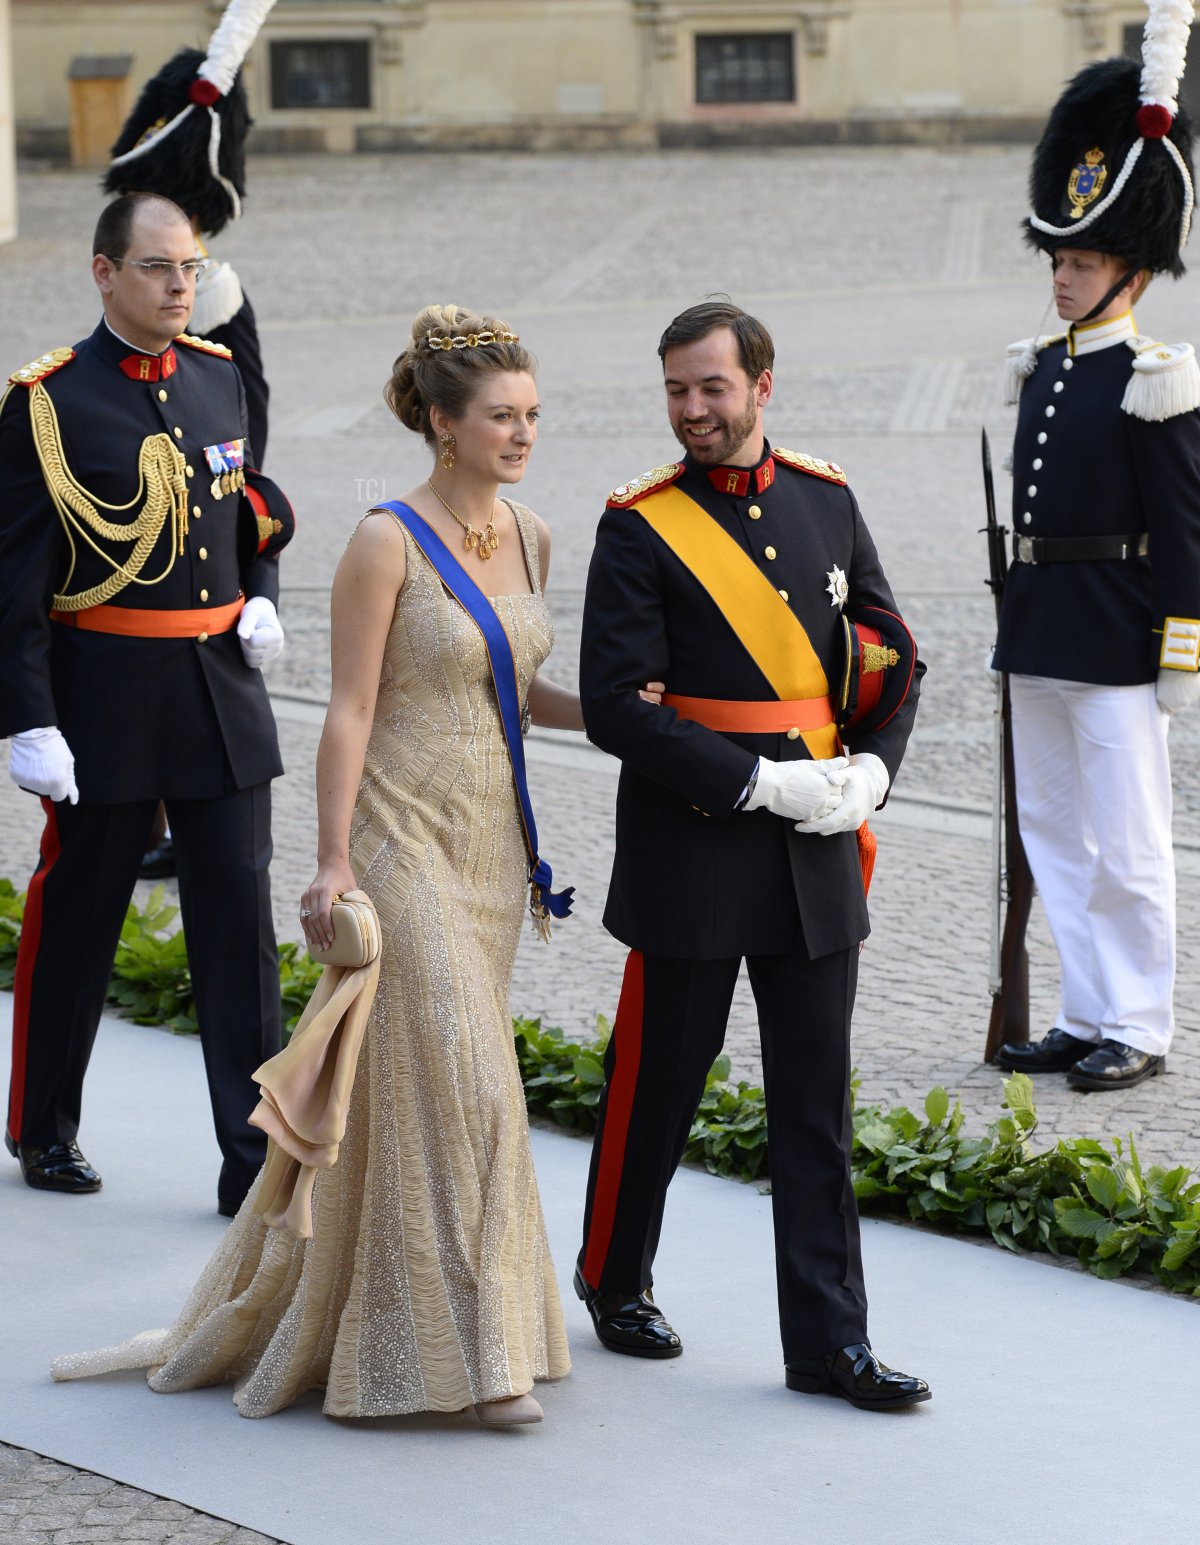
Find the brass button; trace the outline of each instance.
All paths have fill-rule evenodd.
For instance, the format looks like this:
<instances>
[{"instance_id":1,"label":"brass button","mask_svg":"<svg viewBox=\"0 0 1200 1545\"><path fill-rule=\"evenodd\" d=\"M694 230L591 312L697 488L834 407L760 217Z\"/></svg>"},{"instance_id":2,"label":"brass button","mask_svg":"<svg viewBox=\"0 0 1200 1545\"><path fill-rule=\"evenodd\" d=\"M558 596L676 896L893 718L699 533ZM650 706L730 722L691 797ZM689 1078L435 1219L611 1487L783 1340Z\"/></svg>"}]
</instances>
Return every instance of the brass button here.
<instances>
[{"instance_id":1,"label":"brass button","mask_svg":"<svg viewBox=\"0 0 1200 1545\"><path fill-rule=\"evenodd\" d=\"M197 504L192 507L192 514L196 519L200 518L202 513L201 509Z\"/></svg>"},{"instance_id":2,"label":"brass button","mask_svg":"<svg viewBox=\"0 0 1200 1545\"><path fill-rule=\"evenodd\" d=\"M786 733L789 740L793 741L799 738L800 732L799 727L790 727Z\"/></svg>"},{"instance_id":3,"label":"brass button","mask_svg":"<svg viewBox=\"0 0 1200 1545\"><path fill-rule=\"evenodd\" d=\"M207 560L207 549L203 546L198 549L198 556L200 560Z\"/></svg>"},{"instance_id":4,"label":"brass button","mask_svg":"<svg viewBox=\"0 0 1200 1545\"><path fill-rule=\"evenodd\" d=\"M206 589L201 589L199 595L200 602L207 602L209 598L209 591Z\"/></svg>"},{"instance_id":5,"label":"brass button","mask_svg":"<svg viewBox=\"0 0 1200 1545\"><path fill-rule=\"evenodd\" d=\"M772 546L767 546L765 549L765 557L769 560L774 560L777 555L776 549Z\"/></svg>"},{"instance_id":6,"label":"brass button","mask_svg":"<svg viewBox=\"0 0 1200 1545\"><path fill-rule=\"evenodd\" d=\"M756 520L760 518L762 513L761 508L756 505L751 505L748 510L749 519Z\"/></svg>"},{"instance_id":7,"label":"brass button","mask_svg":"<svg viewBox=\"0 0 1200 1545\"><path fill-rule=\"evenodd\" d=\"M181 427L175 426L173 430L175 437L181 439L183 435L183 431Z\"/></svg>"},{"instance_id":8,"label":"brass button","mask_svg":"<svg viewBox=\"0 0 1200 1545\"><path fill-rule=\"evenodd\" d=\"M778 593L785 602L789 600L789 592L785 589L781 588Z\"/></svg>"},{"instance_id":9,"label":"brass button","mask_svg":"<svg viewBox=\"0 0 1200 1545\"><path fill-rule=\"evenodd\" d=\"M160 388L157 395L160 401L164 402L168 400L168 392L164 389Z\"/></svg>"},{"instance_id":10,"label":"brass button","mask_svg":"<svg viewBox=\"0 0 1200 1545\"><path fill-rule=\"evenodd\" d=\"M197 643L203 643L207 641L209 636L207 632L202 632L197 635Z\"/></svg>"},{"instance_id":11,"label":"brass button","mask_svg":"<svg viewBox=\"0 0 1200 1545\"><path fill-rule=\"evenodd\" d=\"M185 472L188 478L194 477L194 468L189 463L185 467Z\"/></svg>"}]
</instances>

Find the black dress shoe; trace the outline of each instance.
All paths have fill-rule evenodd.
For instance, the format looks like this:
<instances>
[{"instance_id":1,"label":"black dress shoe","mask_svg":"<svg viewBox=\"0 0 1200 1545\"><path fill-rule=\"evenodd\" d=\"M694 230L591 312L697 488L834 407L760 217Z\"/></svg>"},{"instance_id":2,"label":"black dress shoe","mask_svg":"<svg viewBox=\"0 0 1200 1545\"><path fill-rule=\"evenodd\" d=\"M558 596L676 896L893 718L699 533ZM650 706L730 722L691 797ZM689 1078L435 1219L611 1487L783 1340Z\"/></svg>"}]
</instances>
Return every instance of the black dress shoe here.
<instances>
[{"instance_id":1,"label":"black dress shoe","mask_svg":"<svg viewBox=\"0 0 1200 1545\"><path fill-rule=\"evenodd\" d=\"M19 1159L25 1183L33 1188L73 1194L85 1194L98 1191L102 1184L101 1177L90 1165L75 1142L57 1143L42 1147L15 1143L7 1133L5 1142L9 1152Z\"/></svg>"},{"instance_id":2,"label":"black dress shoe","mask_svg":"<svg viewBox=\"0 0 1200 1545\"><path fill-rule=\"evenodd\" d=\"M993 1057L994 1065L1005 1070L1030 1074L1065 1071L1096 1049L1096 1043L1076 1037L1059 1028L1053 1028L1039 1041L1032 1041L1025 1045L1003 1044Z\"/></svg>"},{"instance_id":3,"label":"black dress shoe","mask_svg":"<svg viewBox=\"0 0 1200 1545\"><path fill-rule=\"evenodd\" d=\"M607 1349L628 1355L664 1359L682 1355L682 1342L653 1301L649 1287L637 1293L615 1292L602 1293L590 1287L576 1270L573 1281L576 1294L586 1304L599 1340Z\"/></svg>"},{"instance_id":4,"label":"black dress shoe","mask_svg":"<svg viewBox=\"0 0 1200 1545\"><path fill-rule=\"evenodd\" d=\"M798 1360L784 1366L787 1389L808 1393L826 1393L842 1397L856 1407L873 1410L897 1409L929 1400L932 1393L924 1380L889 1369L878 1360L866 1342L849 1345L816 1359Z\"/></svg>"},{"instance_id":5,"label":"black dress shoe","mask_svg":"<svg viewBox=\"0 0 1200 1545\"><path fill-rule=\"evenodd\" d=\"M1152 1076L1165 1071L1166 1061L1165 1056L1155 1056L1116 1040L1105 1039L1086 1056L1071 1068L1067 1081L1071 1087L1084 1091L1119 1089L1131 1087Z\"/></svg>"},{"instance_id":6,"label":"black dress shoe","mask_svg":"<svg viewBox=\"0 0 1200 1545\"><path fill-rule=\"evenodd\" d=\"M161 879L177 876L177 867L172 836L167 834L159 844L145 854L138 871L138 878L143 879Z\"/></svg>"}]
</instances>

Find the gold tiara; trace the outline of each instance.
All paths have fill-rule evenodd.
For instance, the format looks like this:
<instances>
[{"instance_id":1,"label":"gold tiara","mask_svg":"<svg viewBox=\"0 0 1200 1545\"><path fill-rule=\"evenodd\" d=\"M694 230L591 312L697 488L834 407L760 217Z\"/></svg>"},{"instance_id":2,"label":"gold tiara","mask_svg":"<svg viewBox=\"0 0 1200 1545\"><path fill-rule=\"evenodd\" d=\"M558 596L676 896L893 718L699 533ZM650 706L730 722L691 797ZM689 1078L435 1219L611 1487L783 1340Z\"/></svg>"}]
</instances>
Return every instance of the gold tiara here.
<instances>
[{"instance_id":1,"label":"gold tiara","mask_svg":"<svg viewBox=\"0 0 1200 1545\"><path fill-rule=\"evenodd\" d=\"M439 337L432 333L427 334L427 346L432 350L446 350L483 347L493 344L509 344L519 341L519 335L508 331L488 329L476 333Z\"/></svg>"}]
</instances>

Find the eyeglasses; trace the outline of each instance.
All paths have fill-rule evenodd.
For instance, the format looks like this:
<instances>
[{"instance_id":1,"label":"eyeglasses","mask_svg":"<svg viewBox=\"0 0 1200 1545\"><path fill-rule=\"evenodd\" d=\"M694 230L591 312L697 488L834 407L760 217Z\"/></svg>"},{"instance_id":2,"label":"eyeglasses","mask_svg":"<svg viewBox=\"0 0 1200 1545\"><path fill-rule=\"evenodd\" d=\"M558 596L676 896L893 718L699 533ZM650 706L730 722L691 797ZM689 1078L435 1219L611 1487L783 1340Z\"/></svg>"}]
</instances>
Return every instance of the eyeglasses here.
<instances>
[{"instance_id":1,"label":"eyeglasses","mask_svg":"<svg viewBox=\"0 0 1200 1545\"><path fill-rule=\"evenodd\" d=\"M151 278L169 281L177 271L182 274L183 278L194 282L210 265L210 260L206 258L189 259L178 265L164 260L149 260L117 259L101 253L110 262L119 267L123 263L141 270Z\"/></svg>"}]
</instances>

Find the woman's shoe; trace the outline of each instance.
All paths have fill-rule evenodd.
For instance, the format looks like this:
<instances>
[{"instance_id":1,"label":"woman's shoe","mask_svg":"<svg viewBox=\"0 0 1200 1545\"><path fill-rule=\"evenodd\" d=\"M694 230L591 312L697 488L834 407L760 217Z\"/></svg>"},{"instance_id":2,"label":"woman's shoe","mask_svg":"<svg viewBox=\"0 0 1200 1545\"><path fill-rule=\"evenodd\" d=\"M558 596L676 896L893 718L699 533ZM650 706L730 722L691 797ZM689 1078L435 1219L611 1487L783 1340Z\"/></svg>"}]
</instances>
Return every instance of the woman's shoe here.
<instances>
[{"instance_id":1,"label":"woman's shoe","mask_svg":"<svg viewBox=\"0 0 1200 1545\"><path fill-rule=\"evenodd\" d=\"M543 1420L543 1409L535 1398L528 1393L510 1398L474 1404L474 1411L481 1424L495 1427L536 1423Z\"/></svg>"}]
</instances>

